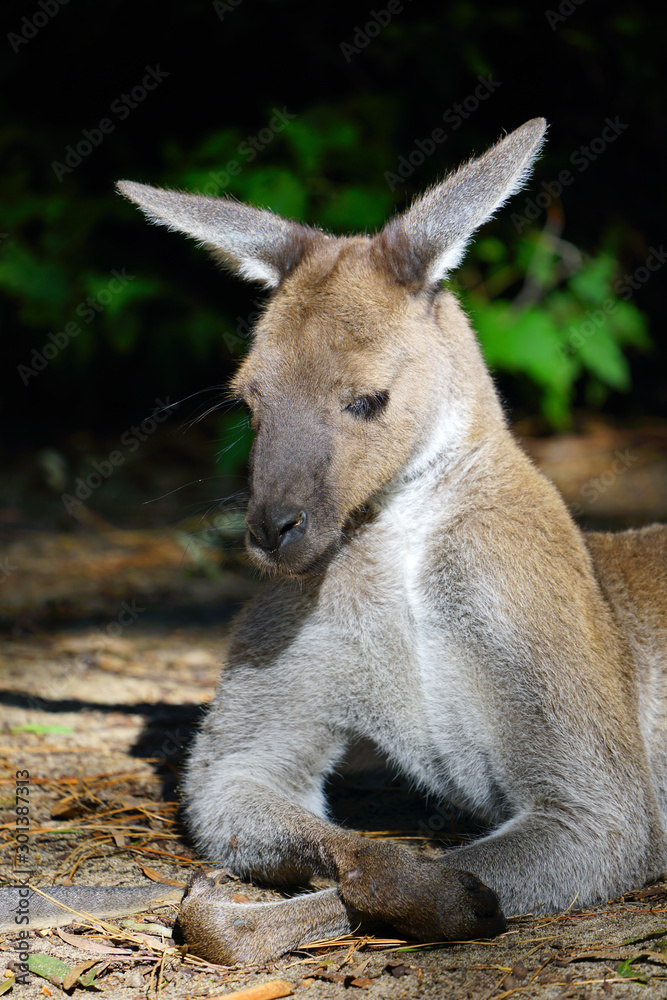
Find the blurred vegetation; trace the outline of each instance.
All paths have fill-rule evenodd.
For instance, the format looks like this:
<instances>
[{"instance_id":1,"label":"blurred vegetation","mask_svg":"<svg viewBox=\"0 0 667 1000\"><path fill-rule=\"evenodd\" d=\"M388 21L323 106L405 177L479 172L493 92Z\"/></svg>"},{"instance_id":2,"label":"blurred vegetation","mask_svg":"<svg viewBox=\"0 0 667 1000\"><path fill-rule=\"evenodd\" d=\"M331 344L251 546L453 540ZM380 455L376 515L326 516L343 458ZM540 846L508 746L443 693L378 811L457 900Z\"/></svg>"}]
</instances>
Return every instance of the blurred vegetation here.
<instances>
[{"instance_id":1,"label":"blurred vegetation","mask_svg":"<svg viewBox=\"0 0 667 1000\"><path fill-rule=\"evenodd\" d=\"M543 232L532 231L509 246L495 239L482 239L474 249L468 271L484 268L487 279L465 291L462 297L466 301L490 368L526 378L536 392L542 414L549 425L558 430L570 429L575 386L583 386L586 402L595 410L602 406L611 390L627 391L631 384L630 367L624 349L633 348L644 351L651 347L646 320L634 303L616 298L615 289L621 282L618 262L612 254L602 249L595 258L586 258L577 248L555 236L548 226ZM505 297L507 287L521 284L514 298Z\"/></svg>"},{"instance_id":2,"label":"blurred vegetation","mask_svg":"<svg viewBox=\"0 0 667 1000\"><path fill-rule=\"evenodd\" d=\"M471 3L455 2L441 14L404 13L348 69L335 41L312 41L313 54L347 75L347 92L332 94L322 78L297 103L292 80L271 93L254 93L252 110L214 112L210 97L203 109L192 103L194 122L177 122L162 132L156 123L148 138L138 110L129 131L103 138L104 156L95 148L59 180L53 167L102 116L109 103L97 98L97 117L82 103L75 113L40 130L26 126L13 114L0 136L0 155L7 169L1 193L0 288L4 294L0 317L4 331L11 330L11 365L37 366L36 358L73 323L79 328L50 362L48 399L58 383L61 399L84 391L91 416L95 413L95 386L87 385L91 372L126 369L135 394L138 378L129 366L149 368L165 393L183 388L181 372L203 365L202 382L188 385L191 393L202 386L212 365L218 366L214 381L223 384L235 358L244 352L261 297L250 288L232 291L192 243L150 232L137 211L110 191L116 175L244 200L340 233L375 229L418 190L471 151L482 152L506 122L516 126L533 113L534 102L495 112L490 105L401 186L387 184L385 173L440 121L449 97L469 94L479 74L493 73L494 32L514 39L514 51L526 51L517 4L483 5L490 20L482 26ZM650 236L641 236L634 221L602 208L585 243L586 219L572 226L563 206L570 191L517 233L507 208L480 235L452 283L478 331L485 354L514 410L542 413L545 428L568 429L575 404L598 408L632 387L630 360L652 348L646 319L634 298L617 293L624 272L646 259ZM560 48L552 58L598 68L619 74L619 89L641 61L643 77L657 80L658 68L646 53L651 24L643 12L607 9L603 22L588 22L583 7L559 35L537 20L526 27ZM528 190L537 191L540 178L553 178L578 141L564 147L562 133L558 145L549 148ZM188 13L167 3L175 32L203 22L216 29L210 6L196 3ZM248 435L243 432L220 457L221 469L237 470L247 453ZM452 67L438 62L437 37L454 30L461 41ZM441 74L441 93L411 119L416 93ZM404 96L393 82L392 66L404 64L421 73ZM240 5L229 31L252 32L255 15ZM579 134L591 139L603 118L595 108L578 126ZM268 18L288 8L301 18L303 7L265 2L261 7ZM610 189L617 178L611 155L597 174ZM77 32L101 32L84 10ZM266 130L277 110L290 111L271 136ZM222 417L221 434L234 433L236 414ZM581 208L588 190L582 180L572 194ZM4 79L17 80L25 50ZM603 93L606 79L591 85L591 102ZM23 372L26 387L45 378ZM62 11L52 29L64 28L68 14ZM659 97L653 92L643 109L648 113ZM353 21L339 39L352 39ZM236 44L228 35L226 53Z\"/></svg>"}]
</instances>

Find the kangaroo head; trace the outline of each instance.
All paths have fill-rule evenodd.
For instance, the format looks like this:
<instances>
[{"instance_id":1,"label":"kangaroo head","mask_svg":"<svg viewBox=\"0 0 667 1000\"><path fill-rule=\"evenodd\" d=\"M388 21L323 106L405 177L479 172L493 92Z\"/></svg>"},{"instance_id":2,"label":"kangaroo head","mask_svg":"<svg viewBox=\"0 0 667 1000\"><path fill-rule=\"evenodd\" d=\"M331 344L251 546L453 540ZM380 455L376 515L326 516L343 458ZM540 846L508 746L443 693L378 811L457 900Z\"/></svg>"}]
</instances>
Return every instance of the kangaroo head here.
<instances>
[{"instance_id":1,"label":"kangaroo head","mask_svg":"<svg viewBox=\"0 0 667 1000\"><path fill-rule=\"evenodd\" d=\"M228 199L199 196L123 181L117 187L155 222L195 237L242 277L261 282L274 292L254 332L253 343L232 384L233 392L247 403L256 435L251 455L251 492L246 521L248 550L262 568L299 575L321 566L340 543L350 522L386 491L417 472L435 453L477 433L482 412L497 414L498 405L468 323L452 295L441 290L439 281L458 264L474 231L524 182L541 145L546 125L543 119L533 119L500 141L482 156L462 166L374 236L337 238Z\"/></svg>"}]
</instances>

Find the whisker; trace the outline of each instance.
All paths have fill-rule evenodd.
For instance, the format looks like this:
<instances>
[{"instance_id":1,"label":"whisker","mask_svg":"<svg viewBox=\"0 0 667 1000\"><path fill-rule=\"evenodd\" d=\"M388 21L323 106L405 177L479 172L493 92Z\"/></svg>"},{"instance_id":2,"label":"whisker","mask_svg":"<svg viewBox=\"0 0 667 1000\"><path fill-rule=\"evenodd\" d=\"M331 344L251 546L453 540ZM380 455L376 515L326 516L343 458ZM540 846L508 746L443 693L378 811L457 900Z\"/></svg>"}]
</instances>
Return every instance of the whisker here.
<instances>
[{"instance_id":1,"label":"whisker","mask_svg":"<svg viewBox=\"0 0 667 1000\"><path fill-rule=\"evenodd\" d=\"M218 402L214 406L210 407L203 412L197 415L192 414L179 426L179 431L189 430L193 425L197 423L210 413L216 410L224 408L230 409L238 403L236 397L230 394L226 386L222 384L221 385L211 386L192 394L187 399L205 393L220 392L221 396Z\"/></svg>"},{"instance_id":2,"label":"whisker","mask_svg":"<svg viewBox=\"0 0 667 1000\"><path fill-rule=\"evenodd\" d=\"M143 502L145 505L163 499L191 486L200 483L210 481L215 479L224 478L220 475L215 475L217 476L205 477L191 481L180 486L162 495Z\"/></svg>"},{"instance_id":3,"label":"whisker","mask_svg":"<svg viewBox=\"0 0 667 1000\"><path fill-rule=\"evenodd\" d=\"M222 409L227 405L228 410L230 408L226 400L222 399L191 421L189 425L189 429L196 424L212 413Z\"/></svg>"},{"instance_id":4,"label":"whisker","mask_svg":"<svg viewBox=\"0 0 667 1000\"><path fill-rule=\"evenodd\" d=\"M230 442L222 448L216 453L216 461L219 461L223 455L231 449L235 448L243 439L244 434L240 434L235 440Z\"/></svg>"}]
</instances>

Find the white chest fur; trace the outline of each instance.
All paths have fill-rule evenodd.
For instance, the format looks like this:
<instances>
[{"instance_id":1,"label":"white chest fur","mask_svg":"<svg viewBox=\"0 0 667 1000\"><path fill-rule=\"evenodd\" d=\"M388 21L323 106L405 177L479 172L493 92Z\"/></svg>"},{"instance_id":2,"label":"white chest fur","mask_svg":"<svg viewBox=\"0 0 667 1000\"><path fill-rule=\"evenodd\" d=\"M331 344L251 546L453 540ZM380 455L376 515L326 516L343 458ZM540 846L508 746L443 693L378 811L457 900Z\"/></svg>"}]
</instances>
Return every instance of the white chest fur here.
<instances>
[{"instance_id":1,"label":"white chest fur","mask_svg":"<svg viewBox=\"0 0 667 1000\"><path fill-rule=\"evenodd\" d=\"M434 505L428 482L419 482L392 500L357 545L340 561L322 593L320 611L346 640L347 686L336 702L343 717L341 721L352 733L373 740L398 768L431 794L495 819L507 812L496 778L493 729L488 720L482 666L443 611L437 577L427 569L432 562L432 543L448 512Z\"/></svg>"}]
</instances>

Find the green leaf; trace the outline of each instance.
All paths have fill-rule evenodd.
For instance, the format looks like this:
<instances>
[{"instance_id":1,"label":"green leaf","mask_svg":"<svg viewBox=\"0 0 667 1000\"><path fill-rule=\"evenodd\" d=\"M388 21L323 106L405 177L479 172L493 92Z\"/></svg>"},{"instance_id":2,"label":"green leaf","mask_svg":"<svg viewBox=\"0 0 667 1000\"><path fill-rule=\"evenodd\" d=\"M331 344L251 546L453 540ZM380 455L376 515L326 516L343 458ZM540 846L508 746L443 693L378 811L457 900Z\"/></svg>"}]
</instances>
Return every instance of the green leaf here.
<instances>
[{"instance_id":1,"label":"green leaf","mask_svg":"<svg viewBox=\"0 0 667 1000\"><path fill-rule=\"evenodd\" d=\"M616 309L612 316L614 333L619 343L631 345L641 350L648 350L651 346L651 340L648 333L647 324L643 315L635 306L628 302L618 301Z\"/></svg>"},{"instance_id":2,"label":"green leaf","mask_svg":"<svg viewBox=\"0 0 667 1000\"><path fill-rule=\"evenodd\" d=\"M599 305L611 297L611 285L616 269L616 261L604 252L594 259L586 263L582 269L570 278L569 285L574 294L587 303L593 305Z\"/></svg>"},{"instance_id":3,"label":"green leaf","mask_svg":"<svg viewBox=\"0 0 667 1000\"><path fill-rule=\"evenodd\" d=\"M518 313L508 302L493 302L479 309L475 318L483 350L490 367L526 375L542 389L541 409L549 423L561 430L570 424L570 408L574 383L581 370L581 363L572 353L562 351L562 334L553 317L543 308L533 307Z\"/></svg>"},{"instance_id":4,"label":"green leaf","mask_svg":"<svg viewBox=\"0 0 667 1000\"><path fill-rule=\"evenodd\" d=\"M41 977L46 978L53 976L62 979L71 971L71 967L65 963L49 955L38 953L30 953L27 962L29 971Z\"/></svg>"},{"instance_id":5,"label":"green leaf","mask_svg":"<svg viewBox=\"0 0 667 1000\"><path fill-rule=\"evenodd\" d=\"M90 969L90 970L79 977L79 981L82 986L88 988L92 986L98 988L95 982L96 977L99 970L99 966Z\"/></svg>"},{"instance_id":6,"label":"green leaf","mask_svg":"<svg viewBox=\"0 0 667 1000\"><path fill-rule=\"evenodd\" d=\"M550 315L544 310L533 308L518 312L507 302L491 303L479 311L476 318L478 331L486 359L491 367L500 367L507 371L524 372L541 385L562 385L568 382L567 371L562 362L559 352L561 339L558 329Z\"/></svg>"},{"instance_id":7,"label":"green leaf","mask_svg":"<svg viewBox=\"0 0 667 1000\"><path fill-rule=\"evenodd\" d=\"M648 982L648 976L645 974L639 974L632 969L632 964L642 955L637 955L622 962L618 967L617 972L620 976L644 983Z\"/></svg>"},{"instance_id":8,"label":"green leaf","mask_svg":"<svg viewBox=\"0 0 667 1000\"><path fill-rule=\"evenodd\" d=\"M595 333L583 340L578 350L578 354L586 368L598 377L602 382L610 387L619 391L628 391L631 382L629 365L625 357L605 326L601 326Z\"/></svg>"},{"instance_id":9,"label":"green leaf","mask_svg":"<svg viewBox=\"0 0 667 1000\"><path fill-rule=\"evenodd\" d=\"M540 406L542 413L550 425L560 431L564 431L571 427L571 412L572 392L569 385L566 390L560 390L553 387L545 387L542 397Z\"/></svg>"}]
</instances>

